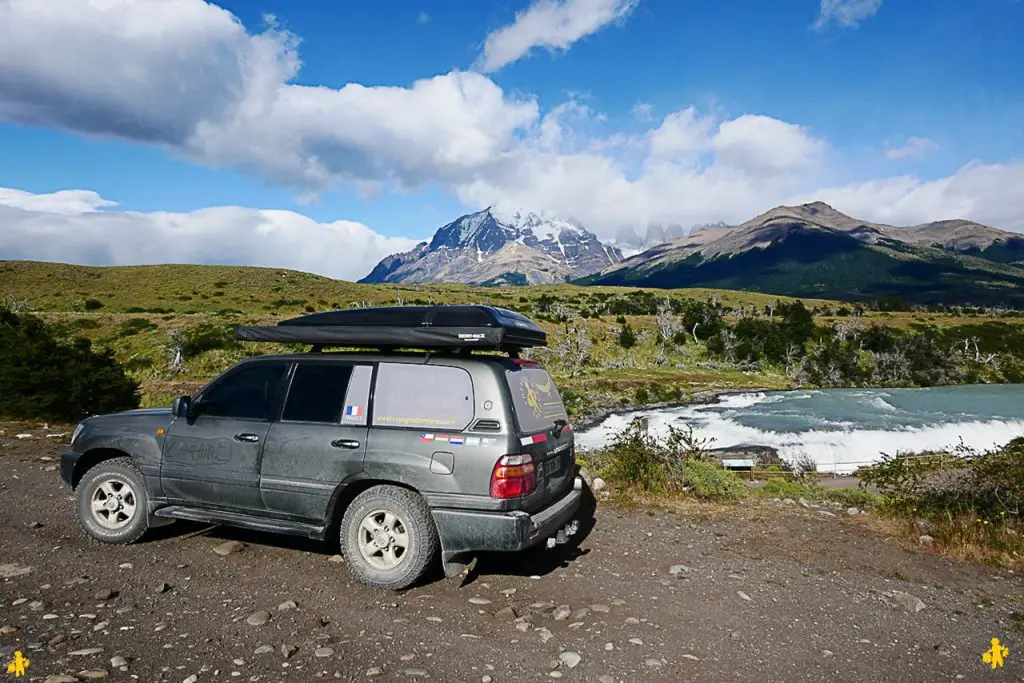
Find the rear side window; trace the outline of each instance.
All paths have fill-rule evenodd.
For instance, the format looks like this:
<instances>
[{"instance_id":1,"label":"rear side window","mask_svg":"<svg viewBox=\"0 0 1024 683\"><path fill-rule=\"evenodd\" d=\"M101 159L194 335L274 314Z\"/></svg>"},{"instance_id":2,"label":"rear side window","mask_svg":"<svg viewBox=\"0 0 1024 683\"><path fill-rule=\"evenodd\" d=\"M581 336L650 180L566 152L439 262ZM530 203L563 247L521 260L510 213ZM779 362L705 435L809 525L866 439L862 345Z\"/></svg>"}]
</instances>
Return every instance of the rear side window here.
<instances>
[{"instance_id":1,"label":"rear side window","mask_svg":"<svg viewBox=\"0 0 1024 683\"><path fill-rule=\"evenodd\" d=\"M551 428L557 420L569 421L559 392L547 370L540 367L527 367L505 372L510 390L518 424L522 433L531 433Z\"/></svg>"},{"instance_id":2,"label":"rear side window","mask_svg":"<svg viewBox=\"0 0 1024 683\"><path fill-rule=\"evenodd\" d=\"M352 372L352 366L338 363L314 364L310 363L300 363L295 370L282 416L283 420L292 421L336 424L340 421L347 389Z\"/></svg>"},{"instance_id":3,"label":"rear side window","mask_svg":"<svg viewBox=\"0 0 1024 683\"><path fill-rule=\"evenodd\" d=\"M374 397L373 426L389 426L427 429L462 430L470 424L474 415L473 385L469 372L457 367L390 363L381 363L378 368Z\"/></svg>"}]
</instances>

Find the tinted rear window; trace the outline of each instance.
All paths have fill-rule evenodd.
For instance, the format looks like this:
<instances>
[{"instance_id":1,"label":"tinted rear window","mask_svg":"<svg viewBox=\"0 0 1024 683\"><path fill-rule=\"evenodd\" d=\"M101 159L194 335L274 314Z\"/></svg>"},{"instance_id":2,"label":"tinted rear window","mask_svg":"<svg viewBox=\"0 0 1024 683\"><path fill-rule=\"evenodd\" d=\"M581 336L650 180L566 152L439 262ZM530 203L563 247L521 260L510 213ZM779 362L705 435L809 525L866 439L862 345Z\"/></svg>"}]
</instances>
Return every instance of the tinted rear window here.
<instances>
[{"instance_id":1,"label":"tinted rear window","mask_svg":"<svg viewBox=\"0 0 1024 683\"><path fill-rule=\"evenodd\" d=\"M336 363L326 364L309 364L303 363L296 367L282 417L285 420L337 424L340 420L342 408L352 370L351 366Z\"/></svg>"},{"instance_id":2,"label":"tinted rear window","mask_svg":"<svg viewBox=\"0 0 1024 683\"><path fill-rule=\"evenodd\" d=\"M506 375L512 397L518 423L522 432L529 433L551 428L556 420L568 420L560 394L552 378L545 369L537 367L530 367L512 371L507 371Z\"/></svg>"}]
</instances>

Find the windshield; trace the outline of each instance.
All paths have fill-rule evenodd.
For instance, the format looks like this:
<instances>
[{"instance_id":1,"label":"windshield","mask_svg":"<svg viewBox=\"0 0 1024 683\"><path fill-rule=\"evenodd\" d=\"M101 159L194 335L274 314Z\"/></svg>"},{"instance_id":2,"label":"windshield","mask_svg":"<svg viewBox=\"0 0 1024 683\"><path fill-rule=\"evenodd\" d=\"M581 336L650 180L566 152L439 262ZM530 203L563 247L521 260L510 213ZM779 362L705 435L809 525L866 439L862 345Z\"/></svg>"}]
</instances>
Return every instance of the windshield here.
<instances>
[{"instance_id":1,"label":"windshield","mask_svg":"<svg viewBox=\"0 0 1024 683\"><path fill-rule=\"evenodd\" d=\"M540 367L529 367L508 371L506 375L520 429L524 433L531 433L551 428L557 420L569 421L559 392L548 372Z\"/></svg>"}]
</instances>

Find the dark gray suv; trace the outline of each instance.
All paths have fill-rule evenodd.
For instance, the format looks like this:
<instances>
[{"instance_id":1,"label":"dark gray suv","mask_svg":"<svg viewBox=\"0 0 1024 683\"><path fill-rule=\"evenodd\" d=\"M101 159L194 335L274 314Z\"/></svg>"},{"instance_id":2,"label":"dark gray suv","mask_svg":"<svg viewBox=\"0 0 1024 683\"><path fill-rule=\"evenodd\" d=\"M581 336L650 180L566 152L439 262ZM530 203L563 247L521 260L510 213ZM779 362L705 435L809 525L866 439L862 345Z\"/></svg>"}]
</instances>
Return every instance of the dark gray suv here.
<instances>
[{"instance_id":1,"label":"dark gray suv","mask_svg":"<svg viewBox=\"0 0 1024 683\"><path fill-rule=\"evenodd\" d=\"M233 366L193 396L176 398L170 410L145 409L92 417L78 425L60 471L76 494L78 519L89 536L110 543L132 543L154 525L185 519L323 539L338 537L348 566L361 581L381 588L402 589L418 581L440 555L446 575L456 576L479 551L518 551L541 544L557 545L576 532L583 485L575 464L574 439L558 390L547 371L537 363L519 359L519 350L545 341L539 327L516 313L483 305L362 309L316 314L266 327L238 328L239 339L314 344L312 353L252 357ZM327 353L323 347L337 345L368 349Z\"/></svg>"}]
</instances>

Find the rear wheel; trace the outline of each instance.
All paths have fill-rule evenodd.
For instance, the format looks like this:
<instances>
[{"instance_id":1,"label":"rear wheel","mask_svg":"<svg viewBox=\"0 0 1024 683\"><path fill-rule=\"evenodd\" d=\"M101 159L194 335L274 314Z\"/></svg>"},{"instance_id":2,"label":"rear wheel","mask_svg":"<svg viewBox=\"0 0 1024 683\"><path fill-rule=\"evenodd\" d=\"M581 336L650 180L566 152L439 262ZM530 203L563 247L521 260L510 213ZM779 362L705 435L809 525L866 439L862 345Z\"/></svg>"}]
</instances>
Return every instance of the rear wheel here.
<instances>
[{"instance_id":1,"label":"rear wheel","mask_svg":"<svg viewBox=\"0 0 1024 683\"><path fill-rule=\"evenodd\" d=\"M130 458L124 457L103 461L87 471L76 488L76 511L79 524L90 537L101 542L116 544L129 544L141 538L148 529L148 498L143 477Z\"/></svg>"},{"instance_id":2,"label":"rear wheel","mask_svg":"<svg viewBox=\"0 0 1024 683\"><path fill-rule=\"evenodd\" d=\"M342 520L340 531L340 543L350 570L362 582L375 587L391 590L400 590L410 587L422 578L436 560L440 545L436 528L425 501L416 493L400 487L384 485L374 487L358 495L349 506Z\"/></svg>"}]
</instances>

